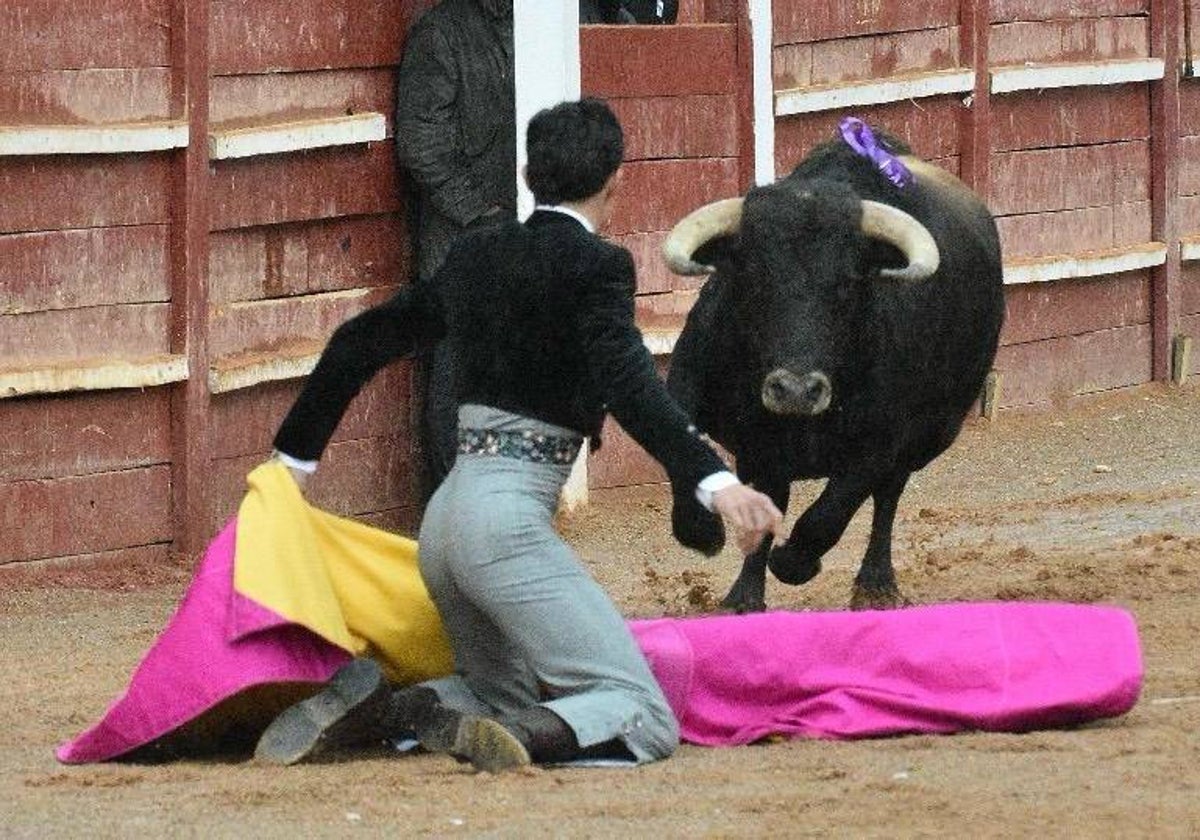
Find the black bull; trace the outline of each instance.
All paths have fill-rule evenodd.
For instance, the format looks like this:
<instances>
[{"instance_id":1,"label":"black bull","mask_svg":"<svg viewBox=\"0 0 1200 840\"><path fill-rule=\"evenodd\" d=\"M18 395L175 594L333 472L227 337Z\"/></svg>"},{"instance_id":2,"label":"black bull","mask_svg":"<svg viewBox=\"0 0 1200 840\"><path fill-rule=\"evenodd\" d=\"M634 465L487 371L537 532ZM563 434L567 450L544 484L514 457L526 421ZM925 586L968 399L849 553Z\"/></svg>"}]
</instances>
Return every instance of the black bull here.
<instances>
[{"instance_id":1,"label":"black bull","mask_svg":"<svg viewBox=\"0 0 1200 840\"><path fill-rule=\"evenodd\" d=\"M668 387L699 426L736 458L739 477L766 493L785 511L793 480L828 477L825 487L779 546L766 539L746 560L723 605L740 612L765 609L765 569L787 584L805 583L819 572L821 558L838 540L867 497L873 498L873 525L851 599L852 608L894 607L906 603L897 585L891 557L892 530L898 502L910 476L945 450L955 439L993 364L1004 313L1000 246L994 221L984 204L957 177L903 153L915 181L898 188L869 161L838 141L816 149L786 178L737 198L699 209L677 225L663 250L677 273L712 273L688 318L672 358ZM725 542L720 520L700 506L689 491L675 494L672 526L678 539L711 555Z\"/></svg>"}]
</instances>

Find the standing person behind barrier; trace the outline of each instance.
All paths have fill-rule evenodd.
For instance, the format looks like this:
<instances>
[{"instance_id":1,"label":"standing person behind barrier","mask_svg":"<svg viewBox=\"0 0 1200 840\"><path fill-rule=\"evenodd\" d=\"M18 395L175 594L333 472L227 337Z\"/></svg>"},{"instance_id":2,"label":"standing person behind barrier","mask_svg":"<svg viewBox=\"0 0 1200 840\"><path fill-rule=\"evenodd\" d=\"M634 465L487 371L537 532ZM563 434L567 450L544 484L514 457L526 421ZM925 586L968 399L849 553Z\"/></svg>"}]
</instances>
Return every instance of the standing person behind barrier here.
<instances>
[{"instance_id":1,"label":"standing person behind barrier","mask_svg":"<svg viewBox=\"0 0 1200 840\"><path fill-rule=\"evenodd\" d=\"M675 22L678 10L678 0L579 0L580 24L667 24Z\"/></svg>"},{"instance_id":2,"label":"standing person behind barrier","mask_svg":"<svg viewBox=\"0 0 1200 840\"><path fill-rule=\"evenodd\" d=\"M416 188L414 212L418 277L429 280L440 266L455 239L470 227L516 217L516 168L512 0L445 0L419 17L410 32L398 77L395 135L398 158ZM454 460L457 401L453 347L443 342L429 349L423 360L422 448L425 456L423 490L427 499L449 470Z\"/></svg>"},{"instance_id":3,"label":"standing person behind barrier","mask_svg":"<svg viewBox=\"0 0 1200 840\"><path fill-rule=\"evenodd\" d=\"M420 686L392 690L372 660L357 660L341 670L323 692L283 713L264 733L257 755L279 763L293 763L327 751L413 732L427 749L450 753L487 770L592 757L625 757L641 762L668 757L679 742L677 723L622 615L552 526L559 496L584 437L596 440L608 412L664 466L674 486L689 488L751 548L780 524L780 514L768 497L738 482L665 390L633 319L635 276L631 255L594 234L609 214L623 151L623 132L611 110L599 100L582 100L541 111L529 124L527 180L538 205L526 223L504 223L470 233L458 241L432 282L418 282L338 329L276 437L276 449L292 458L318 458L352 396L385 363L411 352L417 342L446 336L463 342L459 459L428 505L419 536L420 572L443 619L455 656L455 674Z\"/></svg>"}]
</instances>

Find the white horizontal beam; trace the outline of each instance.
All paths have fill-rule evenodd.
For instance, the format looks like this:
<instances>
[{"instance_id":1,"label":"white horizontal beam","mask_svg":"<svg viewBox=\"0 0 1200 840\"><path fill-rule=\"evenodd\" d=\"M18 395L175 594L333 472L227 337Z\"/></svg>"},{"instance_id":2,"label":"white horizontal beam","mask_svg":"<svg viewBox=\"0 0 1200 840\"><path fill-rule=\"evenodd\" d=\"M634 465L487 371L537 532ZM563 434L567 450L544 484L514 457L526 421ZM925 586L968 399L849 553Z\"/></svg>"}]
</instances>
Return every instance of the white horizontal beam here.
<instances>
[{"instance_id":1,"label":"white horizontal beam","mask_svg":"<svg viewBox=\"0 0 1200 840\"><path fill-rule=\"evenodd\" d=\"M1164 264L1168 247L1162 243L1152 242L1130 247L1082 254L1062 255L1032 259L1019 259L1004 263L1004 284L1023 284L1073 278L1108 275L1137 270Z\"/></svg>"},{"instance_id":2,"label":"white horizontal beam","mask_svg":"<svg viewBox=\"0 0 1200 840\"><path fill-rule=\"evenodd\" d=\"M1148 81L1163 78L1165 70L1164 59L1156 58L1128 60L1113 60L1073 63L1031 63L990 68L991 92L998 94L1020 91L1067 87L1099 85L1112 85Z\"/></svg>"},{"instance_id":3,"label":"white horizontal beam","mask_svg":"<svg viewBox=\"0 0 1200 840\"><path fill-rule=\"evenodd\" d=\"M276 354L256 354L253 358L248 354L218 361L211 366L208 375L209 391L214 394L226 393L251 387L262 383L302 378L311 373L320 356L321 346L316 344L314 349L309 352L284 352Z\"/></svg>"},{"instance_id":4,"label":"white horizontal beam","mask_svg":"<svg viewBox=\"0 0 1200 840\"><path fill-rule=\"evenodd\" d=\"M384 115L375 111L356 114L214 130L209 136L209 153L211 159L218 160L284 153L317 148L340 146L380 141L385 139L387 127Z\"/></svg>"},{"instance_id":5,"label":"white horizontal beam","mask_svg":"<svg viewBox=\"0 0 1200 840\"><path fill-rule=\"evenodd\" d=\"M975 72L970 70L953 69L949 70L830 85L814 86L778 91L775 96L775 112L777 116L832 110L972 91L975 83Z\"/></svg>"},{"instance_id":6,"label":"white horizontal beam","mask_svg":"<svg viewBox=\"0 0 1200 840\"><path fill-rule=\"evenodd\" d=\"M655 327L641 329L644 344L651 354L657 356L671 354L683 328Z\"/></svg>"},{"instance_id":7,"label":"white horizontal beam","mask_svg":"<svg viewBox=\"0 0 1200 840\"><path fill-rule=\"evenodd\" d=\"M68 361L17 368L0 369L0 399L37 394L152 387L186 380L188 376L187 357L175 355L139 359L111 359Z\"/></svg>"},{"instance_id":8,"label":"white horizontal beam","mask_svg":"<svg viewBox=\"0 0 1200 840\"><path fill-rule=\"evenodd\" d=\"M54 155L75 154L115 154L159 151L186 147L189 142L189 129L187 123L172 121L148 122L96 125L44 125L0 126L0 156Z\"/></svg>"},{"instance_id":9,"label":"white horizontal beam","mask_svg":"<svg viewBox=\"0 0 1200 840\"><path fill-rule=\"evenodd\" d=\"M1180 244L1180 257L1182 261L1187 261L1200 259L1200 238L1183 239Z\"/></svg>"}]
</instances>

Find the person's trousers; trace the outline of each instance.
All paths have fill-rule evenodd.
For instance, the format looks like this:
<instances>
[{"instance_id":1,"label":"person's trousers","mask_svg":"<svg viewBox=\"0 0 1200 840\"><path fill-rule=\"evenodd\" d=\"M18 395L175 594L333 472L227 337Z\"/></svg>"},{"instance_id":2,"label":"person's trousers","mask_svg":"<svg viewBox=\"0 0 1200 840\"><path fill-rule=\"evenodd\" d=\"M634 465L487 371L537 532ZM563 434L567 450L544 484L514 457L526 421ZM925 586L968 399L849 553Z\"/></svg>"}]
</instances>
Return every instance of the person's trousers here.
<instances>
[{"instance_id":1,"label":"person's trousers","mask_svg":"<svg viewBox=\"0 0 1200 840\"><path fill-rule=\"evenodd\" d=\"M678 744L679 726L624 618L552 526L560 492L572 466L527 461L501 454L459 454L450 473L429 502L418 537L420 571L445 624L455 656L455 675L428 683L448 706L467 713L504 717L536 703L551 709L571 727L581 748L619 739L639 762L670 756ZM482 406L465 405L459 413L462 428L530 431L536 434L579 437L572 431Z\"/></svg>"}]
</instances>

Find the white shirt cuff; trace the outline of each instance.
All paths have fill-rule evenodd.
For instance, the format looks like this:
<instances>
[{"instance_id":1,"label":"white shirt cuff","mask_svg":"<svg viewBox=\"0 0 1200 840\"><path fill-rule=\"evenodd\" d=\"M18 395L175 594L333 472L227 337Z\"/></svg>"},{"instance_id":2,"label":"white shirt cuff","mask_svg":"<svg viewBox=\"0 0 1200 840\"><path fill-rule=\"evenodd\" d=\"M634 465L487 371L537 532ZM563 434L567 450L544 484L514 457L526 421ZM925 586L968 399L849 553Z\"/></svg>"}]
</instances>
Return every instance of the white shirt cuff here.
<instances>
[{"instance_id":1,"label":"white shirt cuff","mask_svg":"<svg viewBox=\"0 0 1200 840\"><path fill-rule=\"evenodd\" d=\"M715 493L730 486L741 483L735 474L728 471L721 471L705 477L697 486L695 493L697 499L707 510L712 511L712 500Z\"/></svg>"},{"instance_id":2,"label":"white shirt cuff","mask_svg":"<svg viewBox=\"0 0 1200 840\"><path fill-rule=\"evenodd\" d=\"M286 454L275 449L274 457L290 468L309 474L315 473L319 461L302 460Z\"/></svg>"}]
</instances>

